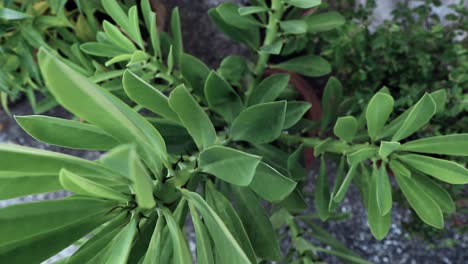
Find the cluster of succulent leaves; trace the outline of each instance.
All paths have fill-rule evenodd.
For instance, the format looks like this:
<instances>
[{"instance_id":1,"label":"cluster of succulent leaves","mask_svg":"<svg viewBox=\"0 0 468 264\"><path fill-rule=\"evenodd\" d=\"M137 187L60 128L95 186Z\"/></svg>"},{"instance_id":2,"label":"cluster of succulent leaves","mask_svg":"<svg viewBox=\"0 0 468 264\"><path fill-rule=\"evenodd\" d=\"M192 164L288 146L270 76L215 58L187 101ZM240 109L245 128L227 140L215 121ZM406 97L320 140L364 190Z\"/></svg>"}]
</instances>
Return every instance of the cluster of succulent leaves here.
<instances>
[{"instance_id":1,"label":"cluster of succulent leaves","mask_svg":"<svg viewBox=\"0 0 468 264\"><path fill-rule=\"evenodd\" d=\"M349 4L338 4L337 9L343 11L349 22L336 30L319 35L309 49L317 50L335 66L337 76L341 80L356 104L363 106L371 96L383 86L387 86L398 97L395 102L398 114L413 104L427 91L447 89L449 107L434 118L433 124L425 129L428 134L436 132L440 134L466 131L467 124L466 114L468 110L466 86L468 86L468 66L467 62L468 42L466 35L468 27L468 14L465 1L450 5L450 12L442 17L433 10L443 4L438 0L425 0L423 1L402 1L397 3L392 15L392 20L377 26L373 25L371 15L376 1L366 1L366 5L360 6L356 12L349 12Z\"/></svg>"},{"instance_id":2,"label":"cluster of succulent leaves","mask_svg":"<svg viewBox=\"0 0 468 264\"><path fill-rule=\"evenodd\" d=\"M252 0L250 6L241 7L228 2L210 10L209 14L216 26L229 37L244 44L256 54L256 63L237 55L225 58L218 69L212 70L198 59L184 52L178 9L171 14L169 34L156 31L156 16L147 0L139 6L126 7L113 0L102 0L103 9L113 21L103 22L103 31L97 30L96 41L83 44L80 49L93 58L93 67L106 69L101 72L87 72L84 64L60 55L47 46L40 48L37 59L45 85L56 101L84 122L37 115L15 117L21 127L36 139L54 145L76 149L105 151L98 161L90 161L54 152L6 144L0 145L0 200L61 190L71 191L73 195L63 199L14 205L0 209L0 262L35 263L45 260L73 243L80 245L76 252L58 263L193 263L185 230L188 218L194 225L197 263L255 263L273 261L292 263L310 263L320 259L320 252L334 255L350 263L366 263L319 226L317 218L323 221L341 216L337 210L352 182L360 190L372 235L381 240L389 231L393 192L400 190L420 218L429 225L439 228L444 226L443 214L455 211L453 201L439 182L459 185L468 183L468 170L460 164L444 159L445 155L468 156L468 133L415 139L414 135L437 113L444 111L447 95L444 90L427 93L404 112L393 118L394 99L385 88L377 92L358 116L338 116L338 102L343 99L344 89L336 77L329 79L322 98L323 116L320 124L321 138L306 137L308 123L303 117L311 105L291 96L288 73L264 76L265 69L270 68L296 72L306 76L322 76L331 72L331 66L322 57L310 54L294 56L276 64L270 63L270 55L280 55L299 48L299 40L342 24L342 17L335 12L302 16L303 10L319 6L318 0L273 0L268 4L262 0ZM317 215L307 214L308 204L302 193L309 179L301 161L304 148L312 148L321 162L313 196ZM329 171L326 166L338 160L338 169L333 186L328 186ZM281 251L280 244L284 238L293 244L286 255ZM331 247L325 248L310 242L311 236Z\"/></svg>"}]
</instances>

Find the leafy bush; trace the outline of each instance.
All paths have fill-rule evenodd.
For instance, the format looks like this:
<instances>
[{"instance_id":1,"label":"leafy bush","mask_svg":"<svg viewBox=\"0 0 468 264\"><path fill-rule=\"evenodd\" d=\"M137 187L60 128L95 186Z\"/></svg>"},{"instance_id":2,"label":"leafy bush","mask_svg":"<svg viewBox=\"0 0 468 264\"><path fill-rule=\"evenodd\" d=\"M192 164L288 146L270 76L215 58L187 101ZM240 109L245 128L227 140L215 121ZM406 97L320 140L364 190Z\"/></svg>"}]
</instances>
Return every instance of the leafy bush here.
<instances>
[{"instance_id":1,"label":"leafy bush","mask_svg":"<svg viewBox=\"0 0 468 264\"><path fill-rule=\"evenodd\" d=\"M227 57L216 71L210 69L200 60L184 52L178 10L172 12L169 34L156 32L155 17L148 1L142 1L143 23L139 23L137 7L130 7L127 12L114 0L102 0L103 8L116 24L104 21L104 32L97 32L97 41L80 46L88 54L104 57L113 77L107 78L94 74L88 75L77 65L45 46L38 53L39 67L48 89L60 105L84 121L80 122L39 115L15 117L23 129L40 141L68 148L106 151L98 161L90 161L58 153L13 145L0 145L0 180L3 187L0 198L5 199L66 189L75 194L63 199L15 205L0 209L0 262L38 263L79 240L80 247L75 254L58 262L68 263L192 263L193 259L183 231L189 215L195 231L197 262L202 263L257 263L263 261L281 261L291 263L309 263L320 259L319 252L330 253L350 263L366 263L320 227L307 211L307 201L302 194L309 178L301 160L304 148L313 148L315 156L321 160L313 197L318 218L323 221L341 216L336 210L352 182L360 189L372 235L382 240L389 230L394 188L389 181L392 176L411 206L425 223L440 229L444 227L443 213L452 213L455 207L451 198L439 182L462 185L468 183L468 170L461 165L443 158L438 155L468 156L468 133L413 139L414 135L436 114L445 110L446 91L440 90L425 94L407 110L393 118L395 101L386 89L377 92L356 116L338 116L338 105L344 92L338 79L330 77L322 96L323 114L318 126L323 131L322 138L306 136L311 123L302 116L310 109L310 103L296 100L287 70L307 76L324 76L332 70L327 61L316 55L296 56L272 63L269 56L281 53L299 37L330 30L344 22L338 13L299 15L303 9L318 6L321 1L271 0L271 6L260 0L253 0L251 6L241 7L226 2L208 12L212 20L229 37L246 45L257 55L254 62L238 56ZM338 160L338 171L332 187L328 186L328 164ZM281 239L291 240L294 245L285 256L280 250ZM329 249L307 241L311 229L317 239L329 245ZM143 41L141 25L148 27L149 41ZM284 71L268 76L264 75L268 68ZM286 236L278 236L285 225L290 229ZM265 24L265 35L259 33Z\"/></svg>"}]
</instances>

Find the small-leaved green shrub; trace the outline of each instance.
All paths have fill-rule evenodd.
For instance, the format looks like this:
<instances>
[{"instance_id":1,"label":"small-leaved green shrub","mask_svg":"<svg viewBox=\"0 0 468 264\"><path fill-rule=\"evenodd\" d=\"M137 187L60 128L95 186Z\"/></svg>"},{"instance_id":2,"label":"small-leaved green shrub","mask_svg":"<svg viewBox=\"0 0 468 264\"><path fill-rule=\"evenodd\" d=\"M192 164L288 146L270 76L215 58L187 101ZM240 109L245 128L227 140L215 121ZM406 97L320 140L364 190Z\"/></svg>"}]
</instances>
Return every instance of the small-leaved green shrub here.
<instances>
[{"instance_id":1,"label":"small-leaved green shrub","mask_svg":"<svg viewBox=\"0 0 468 264\"><path fill-rule=\"evenodd\" d=\"M269 68L291 71L308 76L324 76L332 70L327 61L316 55L294 56L278 63L270 63L270 56L281 52L297 38L332 29L344 22L338 13L299 15L305 9L321 5L317 0L272 0L269 6L263 0L251 0L251 6L241 7L226 2L208 12L212 20L229 37L244 44L256 54L254 61L238 56L226 57L218 70L211 70L200 60L184 52L178 9L173 11L170 21L170 33L158 33L148 0L125 11L116 0L101 0L104 9L113 21L105 22L95 41L80 46L87 54L104 57L114 76L100 85L96 76L83 74L81 67L45 46L38 53L39 67L48 89L58 103L84 122L37 115L15 117L22 128L35 138L49 144L76 149L106 151L98 161L90 161L54 152L6 144L0 145L0 200L60 190L72 191L73 195L63 199L15 205L0 209L0 263L39 263L77 241L80 246L74 254L59 261L63 263L190 263L194 261L185 232L188 218L194 225L197 263L256 263L274 261L290 263L310 263L320 259L319 252L331 254L351 263L368 263L335 239L315 221L342 217L336 210L352 183L360 190L371 232L378 239L384 239L390 228L394 192L402 192L410 205L426 224L439 228L444 228L444 215L454 211L454 202L439 182L462 185L468 183L468 170L461 165L438 156L468 156L468 133L411 139L437 113L445 110L446 92L442 90L426 93L413 105L393 118L395 100L385 88L376 92L358 115L338 116L337 108L344 92L340 82L334 76L329 79L322 97L323 115L319 125L323 138L305 136L309 127L303 117L310 107L310 103L289 99L289 74L281 73L265 76L265 70ZM313 148L320 165L313 196L316 214L308 214L304 189L308 182L307 172L301 162L304 148ZM337 160L338 168L333 186L329 186L329 164ZM280 249L282 239L293 242L287 255ZM310 234L331 247L327 248L312 243L307 238ZM145 26L149 36L146 40L140 32ZM141 24L137 7L143 12Z\"/></svg>"}]
</instances>

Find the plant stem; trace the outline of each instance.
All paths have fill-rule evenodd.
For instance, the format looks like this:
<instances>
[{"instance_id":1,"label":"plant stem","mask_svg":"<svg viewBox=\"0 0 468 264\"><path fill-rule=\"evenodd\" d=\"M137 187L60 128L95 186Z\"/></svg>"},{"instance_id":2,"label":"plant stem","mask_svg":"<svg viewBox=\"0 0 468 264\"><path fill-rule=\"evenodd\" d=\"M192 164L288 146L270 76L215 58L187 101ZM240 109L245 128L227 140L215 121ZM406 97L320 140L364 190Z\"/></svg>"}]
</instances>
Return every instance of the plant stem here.
<instances>
[{"instance_id":1,"label":"plant stem","mask_svg":"<svg viewBox=\"0 0 468 264\"><path fill-rule=\"evenodd\" d=\"M275 40L277 36L278 30L278 24L284 12L283 7L281 0L272 0L270 9L269 14L269 18L268 23L266 29L266 33L264 41L263 46L271 45ZM267 65L270 55L270 54L258 50L259 56L254 72L257 77L262 76L265 69Z\"/></svg>"}]
</instances>

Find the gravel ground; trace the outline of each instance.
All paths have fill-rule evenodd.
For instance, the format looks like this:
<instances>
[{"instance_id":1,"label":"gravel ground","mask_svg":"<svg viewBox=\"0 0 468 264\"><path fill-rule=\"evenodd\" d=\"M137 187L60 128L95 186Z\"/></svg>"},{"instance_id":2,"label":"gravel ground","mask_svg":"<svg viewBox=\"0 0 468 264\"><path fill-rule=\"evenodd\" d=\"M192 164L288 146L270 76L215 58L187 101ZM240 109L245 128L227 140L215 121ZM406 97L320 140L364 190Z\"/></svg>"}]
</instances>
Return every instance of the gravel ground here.
<instances>
[{"instance_id":1,"label":"gravel ground","mask_svg":"<svg viewBox=\"0 0 468 264\"><path fill-rule=\"evenodd\" d=\"M410 211L394 205L392 218L393 222L390 234L382 241L378 241L373 238L367 226L366 213L360 201L358 191L352 187L341 208L342 212L352 212L353 216L350 220L326 223L323 226L352 249L358 253L364 258L375 263L409 263L413 264L426 263L447 263L460 264L468 262L468 236L461 236L450 230L442 237L430 243L417 239L409 239L402 227L402 222L407 221L412 217ZM199 0L195 6L191 0L171 0L169 6L180 6L184 31L185 49L190 53L202 58L205 62L214 67L218 65L221 59L227 55L238 54L245 54L245 49L234 44L218 33L205 14L209 7L215 6L221 0ZM91 152L66 150L37 142L25 133L17 126L15 121L0 110L0 142L8 142L43 149L58 151L92 160L99 158L99 152ZM4 201L0 201L0 207L18 203L62 197L68 193L59 191L58 193L31 196ZM26 102L24 102L12 107L12 114L17 115L24 115L32 113ZM71 116L61 109L55 109L46 114L61 117ZM323 256L330 263L342 263L334 257ZM74 251L73 247L61 252L60 256L65 256ZM445 245L451 239L456 240L455 245L449 246Z\"/></svg>"}]
</instances>

